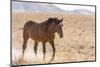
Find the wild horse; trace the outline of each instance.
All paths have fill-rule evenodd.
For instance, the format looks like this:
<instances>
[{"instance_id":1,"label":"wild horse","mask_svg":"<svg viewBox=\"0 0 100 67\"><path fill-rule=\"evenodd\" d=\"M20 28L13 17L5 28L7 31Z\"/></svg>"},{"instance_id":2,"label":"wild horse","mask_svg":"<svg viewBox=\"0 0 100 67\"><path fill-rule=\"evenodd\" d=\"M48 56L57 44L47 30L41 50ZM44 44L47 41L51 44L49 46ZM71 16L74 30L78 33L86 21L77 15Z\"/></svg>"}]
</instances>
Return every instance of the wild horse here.
<instances>
[{"instance_id":1,"label":"wild horse","mask_svg":"<svg viewBox=\"0 0 100 67\"><path fill-rule=\"evenodd\" d=\"M42 42L43 50L43 52L44 56L43 56L45 60L46 46L46 42L49 42L51 45L53 49L53 53L52 57L50 61L52 61L53 60L55 56L55 52L56 50L54 45L55 33L57 32L61 39L63 36L63 32L62 28L63 24L61 23L63 20L64 19L59 19L55 17L56 18L48 18L47 20L40 23L39 23L32 21L27 21L24 26L23 31L23 51L22 58L24 55L24 53L28 39L30 38L35 41L34 51L36 55L37 54L37 50L38 42Z\"/></svg>"}]
</instances>

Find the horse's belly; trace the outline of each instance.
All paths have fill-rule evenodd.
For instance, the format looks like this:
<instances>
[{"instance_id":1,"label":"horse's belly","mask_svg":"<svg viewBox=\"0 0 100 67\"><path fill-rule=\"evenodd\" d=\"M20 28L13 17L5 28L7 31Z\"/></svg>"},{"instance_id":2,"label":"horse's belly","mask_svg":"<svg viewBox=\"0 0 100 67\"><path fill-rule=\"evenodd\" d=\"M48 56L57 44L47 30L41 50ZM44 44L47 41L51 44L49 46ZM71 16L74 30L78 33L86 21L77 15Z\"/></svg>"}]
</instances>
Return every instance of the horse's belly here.
<instances>
[{"instance_id":1,"label":"horse's belly","mask_svg":"<svg viewBox=\"0 0 100 67\"><path fill-rule=\"evenodd\" d=\"M29 34L30 38L35 41L49 41L54 39L54 34L50 35L42 31L43 32L39 32L36 30L32 31L31 29L31 32Z\"/></svg>"},{"instance_id":2,"label":"horse's belly","mask_svg":"<svg viewBox=\"0 0 100 67\"><path fill-rule=\"evenodd\" d=\"M53 36L49 37L51 36L32 36L32 38L31 36L32 40L39 42L44 41L49 41L54 39L54 37Z\"/></svg>"}]
</instances>

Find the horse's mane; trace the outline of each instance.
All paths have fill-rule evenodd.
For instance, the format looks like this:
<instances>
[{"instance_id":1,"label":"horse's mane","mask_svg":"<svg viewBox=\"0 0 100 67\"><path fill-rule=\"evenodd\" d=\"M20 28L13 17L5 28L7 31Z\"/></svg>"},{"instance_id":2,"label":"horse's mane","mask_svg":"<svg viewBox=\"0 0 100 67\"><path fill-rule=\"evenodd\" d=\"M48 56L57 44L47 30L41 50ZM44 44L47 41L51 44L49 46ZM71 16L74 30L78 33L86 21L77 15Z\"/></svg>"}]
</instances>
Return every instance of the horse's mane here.
<instances>
[{"instance_id":1,"label":"horse's mane","mask_svg":"<svg viewBox=\"0 0 100 67\"><path fill-rule=\"evenodd\" d=\"M53 18L48 18L48 19L42 22L43 23L45 23L47 25L51 24L51 22L52 24L55 19Z\"/></svg>"}]
</instances>

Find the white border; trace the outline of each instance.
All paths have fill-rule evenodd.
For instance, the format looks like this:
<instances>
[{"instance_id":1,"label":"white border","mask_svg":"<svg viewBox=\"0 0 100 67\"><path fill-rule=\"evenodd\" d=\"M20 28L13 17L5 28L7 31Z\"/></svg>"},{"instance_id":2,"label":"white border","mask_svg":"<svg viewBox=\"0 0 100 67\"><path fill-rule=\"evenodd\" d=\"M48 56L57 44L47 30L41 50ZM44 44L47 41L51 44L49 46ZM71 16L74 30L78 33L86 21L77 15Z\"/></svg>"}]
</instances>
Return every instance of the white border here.
<instances>
[{"instance_id":1,"label":"white border","mask_svg":"<svg viewBox=\"0 0 100 67\"><path fill-rule=\"evenodd\" d=\"M9 67L10 63L10 0L0 0L0 67ZM42 67L53 67L51 66L55 67L59 66L57 67L67 67L65 66L70 67L76 67L74 66L81 67L79 66L84 67L90 67L88 66L93 67L99 67L100 61L100 25L99 27L100 23L100 2L99 4L100 1L98 0L79 0L81 1L77 0L74 0L74 2L72 2L69 0L70 1L66 0L47 0L49 1L45 0L36 0L38 1L51 2L66 3L81 4L87 4L92 5L90 4L98 6L97 7L97 61L96 62L92 62L80 63L76 63L62 64L48 65L39 65ZM28 65L27 67L29 67Z\"/></svg>"}]
</instances>

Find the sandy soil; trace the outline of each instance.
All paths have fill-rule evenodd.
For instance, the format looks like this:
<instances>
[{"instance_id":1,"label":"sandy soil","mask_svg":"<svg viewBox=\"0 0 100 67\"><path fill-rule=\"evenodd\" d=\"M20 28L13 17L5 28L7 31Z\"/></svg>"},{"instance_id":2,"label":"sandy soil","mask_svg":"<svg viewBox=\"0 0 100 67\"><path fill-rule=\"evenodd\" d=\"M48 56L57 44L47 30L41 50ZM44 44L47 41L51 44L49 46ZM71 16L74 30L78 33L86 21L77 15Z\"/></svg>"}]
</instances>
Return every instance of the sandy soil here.
<instances>
[{"instance_id":1,"label":"sandy soil","mask_svg":"<svg viewBox=\"0 0 100 67\"><path fill-rule=\"evenodd\" d=\"M46 51L46 58L44 61L43 58L42 46L40 42L38 48L37 56L35 56L33 49L34 45L34 41L33 41L30 39L28 40L27 49L26 49L23 61L19 62L20 59L22 54L22 42L23 44L22 34L23 30L22 29L26 21L31 20L32 20L36 21L40 23L40 21L44 21L45 20L49 18L47 17L57 17L61 18L62 17L64 18L63 25L64 25L63 28L64 36L61 40L57 34L56 33L55 43L56 51L56 55L54 59L51 63L69 62L86 61L94 61L95 59L95 16L93 15L84 15L68 14L56 14L50 13L52 14L44 13L36 13L32 12L34 13L22 12L13 12L12 15L12 61L14 65L17 64L41 64L48 63L48 62L50 59L52 55L52 49L48 42L46 46L47 53Z\"/></svg>"}]
</instances>

